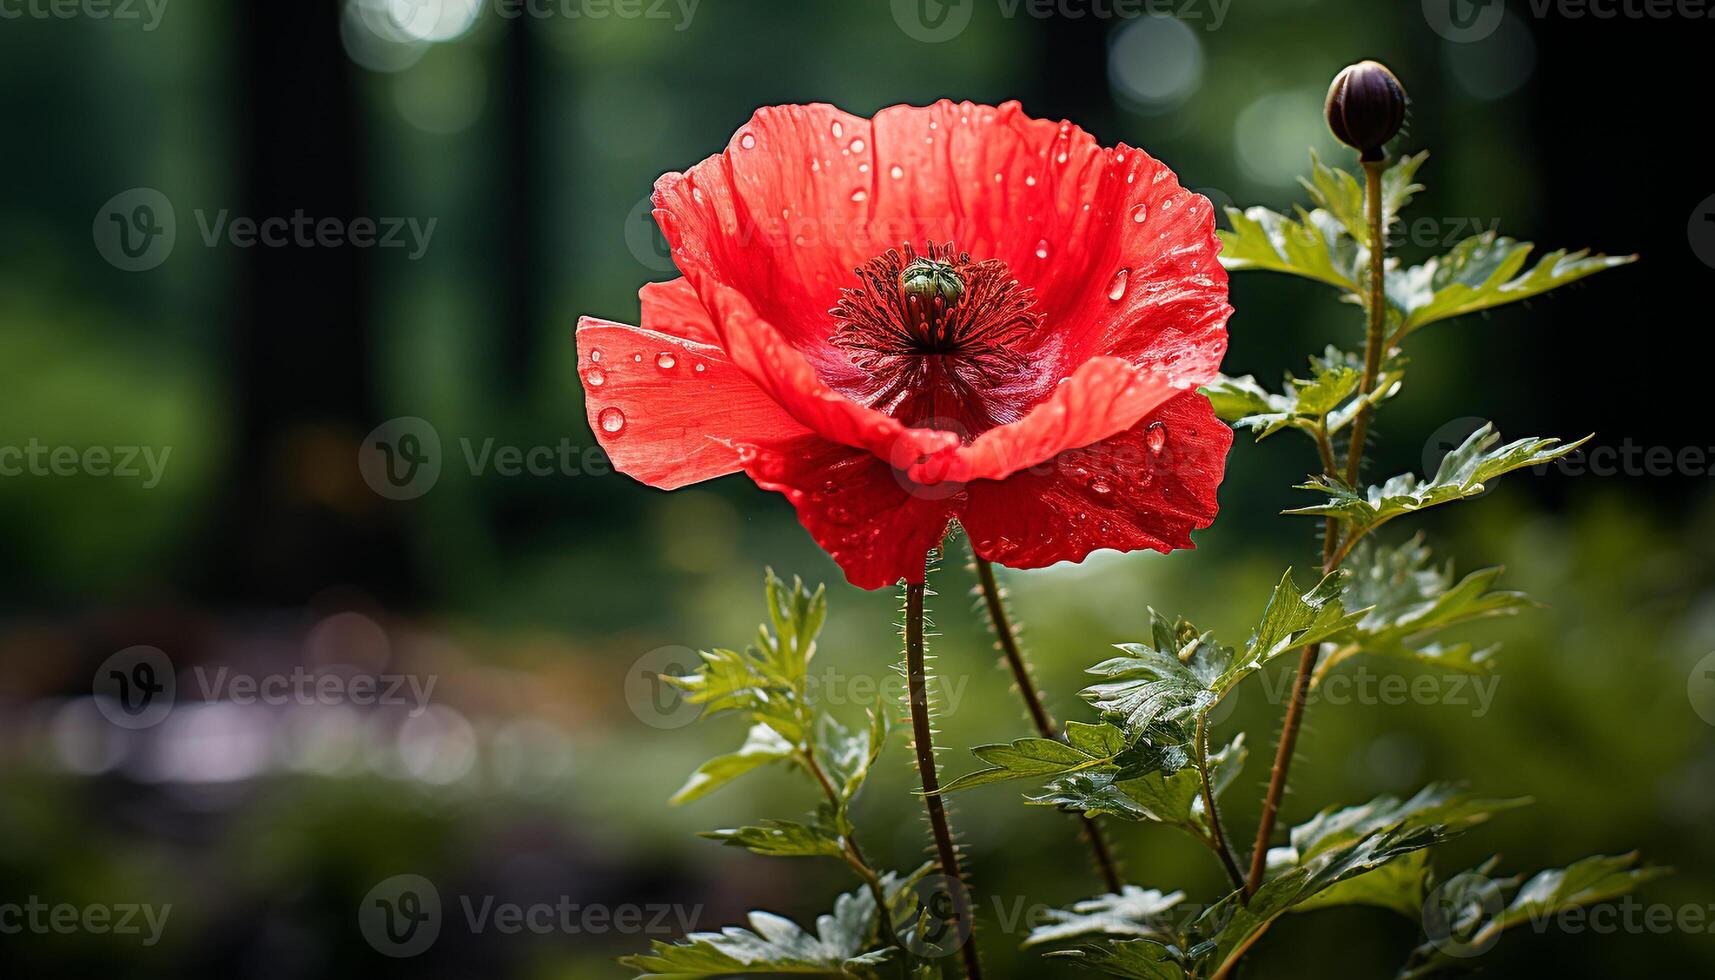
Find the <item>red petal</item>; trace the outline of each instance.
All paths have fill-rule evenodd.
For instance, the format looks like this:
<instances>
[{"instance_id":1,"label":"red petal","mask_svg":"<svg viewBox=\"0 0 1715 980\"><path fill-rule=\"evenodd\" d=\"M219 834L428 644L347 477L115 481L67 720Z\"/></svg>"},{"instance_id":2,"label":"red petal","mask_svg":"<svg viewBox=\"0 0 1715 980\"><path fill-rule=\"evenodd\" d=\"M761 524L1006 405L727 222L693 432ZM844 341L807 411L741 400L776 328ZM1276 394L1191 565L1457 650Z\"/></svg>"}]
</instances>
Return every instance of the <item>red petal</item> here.
<instances>
[{"instance_id":1,"label":"red petal","mask_svg":"<svg viewBox=\"0 0 1715 980\"><path fill-rule=\"evenodd\" d=\"M918 488L908 493L908 483L899 473L869 453L814 437L807 437L784 443L740 447L745 469L761 487L783 493L794 506L803 525L838 564L852 584L867 590L890 586L902 579L915 583L923 582L926 552L940 544L959 499L956 489Z\"/></svg>"},{"instance_id":2,"label":"red petal","mask_svg":"<svg viewBox=\"0 0 1715 980\"><path fill-rule=\"evenodd\" d=\"M649 485L668 490L740 470L737 454L728 441L791 439L807 433L717 347L665 333L586 317L580 321L576 336L589 425L617 469ZM646 306L646 315L661 308Z\"/></svg>"},{"instance_id":3,"label":"red petal","mask_svg":"<svg viewBox=\"0 0 1715 980\"><path fill-rule=\"evenodd\" d=\"M1231 430L1215 417L1206 397L1188 391L1177 396L1124 433L1095 444L1063 453L1048 463L1015 474L1002 481L974 481L964 488L969 499L961 518L978 556L1016 568L1037 568L1063 561L1080 561L1092 551L1103 548L1126 551L1148 548L1163 552L1193 547L1189 531L1209 526L1218 511L1216 494L1233 436Z\"/></svg>"},{"instance_id":4,"label":"red petal","mask_svg":"<svg viewBox=\"0 0 1715 980\"><path fill-rule=\"evenodd\" d=\"M649 283L640 288L641 316L640 324L646 329L668 334L703 344L719 346L720 342L717 330L696 292L683 277L666 282Z\"/></svg>"},{"instance_id":5,"label":"red petal","mask_svg":"<svg viewBox=\"0 0 1715 980\"><path fill-rule=\"evenodd\" d=\"M806 359L769 324L759 318L744 297L736 291L714 283L704 294L705 302L711 305L728 356L796 420L829 440L865 449L903 469L927 455L957 446L958 437L951 432L909 427L895 418L859 404L832 390L818 375Z\"/></svg>"},{"instance_id":6,"label":"red petal","mask_svg":"<svg viewBox=\"0 0 1715 980\"><path fill-rule=\"evenodd\" d=\"M971 444L939 453L909 468L910 477L919 483L963 482L975 479L996 480L1048 460L1066 450L1086 446L1130 429L1138 420L1181 392L1169 384L1165 374L1142 370L1119 358L1101 357L1086 362L1046 400L1036 405L1022 420L981 433Z\"/></svg>"}]
</instances>

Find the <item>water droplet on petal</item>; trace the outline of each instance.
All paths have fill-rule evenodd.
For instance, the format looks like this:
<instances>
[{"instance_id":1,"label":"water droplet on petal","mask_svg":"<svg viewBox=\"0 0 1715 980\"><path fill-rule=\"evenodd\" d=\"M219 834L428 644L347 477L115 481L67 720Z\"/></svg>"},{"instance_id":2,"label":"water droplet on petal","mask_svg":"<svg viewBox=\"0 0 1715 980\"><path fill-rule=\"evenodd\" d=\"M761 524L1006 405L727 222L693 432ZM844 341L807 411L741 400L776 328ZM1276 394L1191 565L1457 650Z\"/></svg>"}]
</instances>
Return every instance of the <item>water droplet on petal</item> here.
<instances>
[{"instance_id":1,"label":"water droplet on petal","mask_svg":"<svg viewBox=\"0 0 1715 980\"><path fill-rule=\"evenodd\" d=\"M895 165L890 169L890 175L895 179L903 179L905 172L903 166Z\"/></svg>"},{"instance_id":2,"label":"water droplet on petal","mask_svg":"<svg viewBox=\"0 0 1715 980\"><path fill-rule=\"evenodd\" d=\"M1098 477L1090 484L1090 488L1095 494L1104 495L1110 493L1112 488L1110 484L1102 478Z\"/></svg>"},{"instance_id":3,"label":"water droplet on petal","mask_svg":"<svg viewBox=\"0 0 1715 980\"><path fill-rule=\"evenodd\" d=\"M1033 187L1037 185L1037 180L1034 174L1026 177L1025 182L1027 186Z\"/></svg>"},{"instance_id":4,"label":"water droplet on petal","mask_svg":"<svg viewBox=\"0 0 1715 980\"><path fill-rule=\"evenodd\" d=\"M1038 259L1048 259L1050 248L1049 244L1045 239L1038 242L1035 252Z\"/></svg>"},{"instance_id":5,"label":"water droplet on petal","mask_svg":"<svg viewBox=\"0 0 1715 980\"><path fill-rule=\"evenodd\" d=\"M1129 269L1122 268L1115 275L1110 285L1108 296L1112 301L1118 301L1124 298L1129 284Z\"/></svg>"},{"instance_id":6,"label":"water droplet on petal","mask_svg":"<svg viewBox=\"0 0 1715 980\"><path fill-rule=\"evenodd\" d=\"M1132 220L1136 223L1140 224L1144 223L1148 215L1148 210L1146 204L1138 204L1131 211Z\"/></svg>"},{"instance_id":7,"label":"water droplet on petal","mask_svg":"<svg viewBox=\"0 0 1715 980\"><path fill-rule=\"evenodd\" d=\"M832 121L831 130L832 134L835 138L839 138L843 137L843 125L838 120Z\"/></svg>"},{"instance_id":8,"label":"water droplet on petal","mask_svg":"<svg viewBox=\"0 0 1715 980\"><path fill-rule=\"evenodd\" d=\"M638 362L640 363L643 359L643 355L640 353L636 353L633 358L634 362Z\"/></svg>"},{"instance_id":9,"label":"water droplet on petal","mask_svg":"<svg viewBox=\"0 0 1715 980\"><path fill-rule=\"evenodd\" d=\"M623 429L626 423L626 418L620 409L611 407L602 410L598 416L598 423L603 431L610 434L618 433Z\"/></svg>"},{"instance_id":10,"label":"water droplet on petal","mask_svg":"<svg viewBox=\"0 0 1715 980\"><path fill-rule=\"evenodd\" d=\"M675 356L668 352L663 352L657 355L656 360L657 366L664 370L669 370L675 367L677 362Z\"/></svg>"},{"instance_id":11,"label":"water droplet on petal","mask_svg":"<svg viewBox=\"0 0 1715 980\"><path fill-rule=\"evenodd\" d=\"M853 192L850 199L855 203L860 203L866 201L868 196L865 190L860 189Z\"/></svg>"},{"instance_id":12,"label":"water droplet on petal","mask_svg":"<svg viewBox=\"0 0 1715 980\"><path fill-rule=\"evenodd\" d=\"M1164 423L1159 421L1150 424L1146 430L1146 444L1152 453L1158 454L1164 449L1168 433Z\"/></svg>"},{"instance_id":13,"label":"water droplet on petal","mask_svg":"<svg viewBox=\"0 0 1715 980\"><path fill-rule=\"evenodd\" d=\"M866 145L865 141L861 139L854 139L850 145L850 150L854 153L862 153L866 150Z\"/></svg>"},{"instance_id":14,"label":"water droplet on petal","mask_svg":"<svg viewBox=\"0 0 1715 980\"><path fill-rule=\"evenodd\" d=\"M605 382L605 372L599 368L592 368L586 372L585 377L586 384L591 387L601 387Z\"/></svg>"},{"instance_id":15,"label":"water droplet on petal","mask_svg":"<svg viewBox=\"0 0 1715 980\"><path fill-rule=\"evenodd\" d=\"M599 349L592 349L589 356L592 362L599 362L603 356Z\"/></svg>"},{"instance_id":16,"label":"water droplet on petal","mask_svg":"<svg viewBox=\"0 0 1715 980\"><path fill-rule=\"evenodd\" d=\"M706 369L706 364L699 363L694 366L694 371L698 373L703 373Z\"/></svg>"},{"instance_id":17,"label":"water droplet on petal","mask_svg":"<svg viewBox=\"0 0 1715 980\"><path fill-rule=\"evenodd\" d=\"M747 133L741 137L741 146L745 149L751 149L755 147L756 143L755 137L751 134Z\"/></svg>"}]
</instances>

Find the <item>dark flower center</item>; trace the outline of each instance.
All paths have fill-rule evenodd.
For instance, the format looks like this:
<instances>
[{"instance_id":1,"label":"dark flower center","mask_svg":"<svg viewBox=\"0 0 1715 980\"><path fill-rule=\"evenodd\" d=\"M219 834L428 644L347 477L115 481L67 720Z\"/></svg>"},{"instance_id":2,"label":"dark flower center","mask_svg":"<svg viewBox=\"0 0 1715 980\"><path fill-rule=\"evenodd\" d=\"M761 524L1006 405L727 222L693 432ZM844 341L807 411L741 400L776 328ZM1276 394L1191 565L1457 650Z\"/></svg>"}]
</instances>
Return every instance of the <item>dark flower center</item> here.
<instances>
[{"instance_id":1,"label":"dark flower center","mask_svg":"<svg viewBox=\"0 0 1715 980\"><path fill-rule=\"evenodd\" d=\"M1035 312L1033 291L1020 285L1001 260L976 261L950 244L929 244L922 255L908 244L877 257L855 270L859 286L842 290L841 298L830 313L837 325L832 339L869 378L854 397L907 423L956 430L968 438L1018 417L1011 399L996 396L1015 383L1027 361L1024 341L1039 329L1041 317Z\"/></svg>"}]
</instances>

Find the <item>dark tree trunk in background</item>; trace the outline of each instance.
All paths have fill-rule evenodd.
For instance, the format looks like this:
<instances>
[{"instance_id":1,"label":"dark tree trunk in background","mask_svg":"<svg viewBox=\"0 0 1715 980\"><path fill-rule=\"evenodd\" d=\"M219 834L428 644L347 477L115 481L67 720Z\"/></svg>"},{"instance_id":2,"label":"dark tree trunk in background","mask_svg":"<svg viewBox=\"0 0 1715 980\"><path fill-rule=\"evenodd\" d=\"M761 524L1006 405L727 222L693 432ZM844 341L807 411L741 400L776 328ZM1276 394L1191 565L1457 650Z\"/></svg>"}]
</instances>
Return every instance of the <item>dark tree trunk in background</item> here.
<instances>
[{"instance_id":1,"label":"dark tree trunk in background","mask_svg":"<svg viewBox=\"0 0 1715 980\"><path fill-rule=\"evenodd\" d=\"M537 340L539 284L542 280L538 213L544 206L540 178L540 152L536 123L537 59L533 17L515 17L505 22L507 34L502 67L503 79L499 108L503 113L502 169L497 176L502 197L501 250L503 261L500 274L503 345L499 355L503 391L516 392L528 381L530 362Z\"/></svg>"},{"instance_id":2,"label":"dark tree trunk in background","mask_svg":"<svg viewBox=\"0 0 1715 980\"><path fill-rule=\"evenodd\" d=\"M383 501L368 490L357 470L357 447L362 436L381 421L376 399L371 272L376 250L350 247L259 247L237 250L223 244L218 259L236 264L237 280L229 322L233 455L222 495L225 511L211 517L212 546L204 592L229 601L295 605L330 587L349 586L385 599L403 594L409 565L402 527L411 505ZM369 179L367 138L357 98L358 71L341 46L339 0L308 0L302 3L243 4L233 9L234 139L238 200L230 203L234 216L336 218L375 217L364 189Z\"/></svg>"},{"instance_id":3,"label":"dark tree trunk in background","mask_svg":"<svg viewBox=\"0 0 1715 980\"><path fill-rule=\"evenodd\" d=\"M1025 107L1032 115L1056 119L1069 119L1095 134L1102 142L1110 144L1119 139L1119 134L1113 132L1115 115L1108 82L1108 35L1115 22L1107 18L1088 16L1073 18L1055 16L1033 23L1032 29L1039 38L1036 87L1041 97Z\"/></svg>"}]
</instances>

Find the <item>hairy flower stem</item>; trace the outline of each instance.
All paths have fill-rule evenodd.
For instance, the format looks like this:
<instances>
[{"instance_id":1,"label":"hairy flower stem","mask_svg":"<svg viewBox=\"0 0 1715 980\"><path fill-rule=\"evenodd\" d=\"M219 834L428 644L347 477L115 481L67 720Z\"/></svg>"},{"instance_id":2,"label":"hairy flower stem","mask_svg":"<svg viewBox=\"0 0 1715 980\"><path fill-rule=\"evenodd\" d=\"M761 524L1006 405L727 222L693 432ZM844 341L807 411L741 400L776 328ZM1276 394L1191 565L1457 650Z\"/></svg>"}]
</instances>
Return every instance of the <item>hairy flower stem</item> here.
<instances>
[{"instance_id":1,"label":"hairy flower stem","mask_svg":"<svg viewBox=\"0 0 1715 980\"><path fill-rule=\"evenodd\" d=\"M1204 807L1210 823L1210 845L1218 856L1235 888L1244 888L1245 881L1229 846L1211 780L1208 759L1207 716L1199 716L1197 722L1195 746L1197 764Z\"/></svg>"},{"instance_id":2,"label":"hairy flower stem","mask_svg":"<svg viewBox=\"0 0 1715 980\"><path fill-rule=\"evenodd\" d=\"M991 563L973 553L973 562L994 634L1032 721L1043 739L1057 739L1056 726L1045 708L1026 661L1005 605L1005 597L999 586ZM1080 815L1084 837L1088 841L1098 869L1109 892L1116 894L1121 892L1123 883L1103 829L1096 820L1086 815Z\"/></svg>"},{"instance_id":3,"label":"hairy flower stem","mask_svg":"<svg viewBox=\"0 0 1715 980\"><path fill-rule=\"evenodd\" d=\"M1384 352L1385 296L1385 245L1381 187L1385 160L1364 161L1371 261L1364 368L1359 387L1360 408L1354 420L1344 475L1345 482L1355 486L1359 477L1372 407L1369 398L1375 387ZM1302 651L1263 805L1245 888L1246 900L1260 887L1266 869L1267 855L1284 793L1308 694L1320 652L1319 644L1311 644ZM1323 551L1324 575L1333 572L1348 554L1356 536L1341 546L1338 523L1330 516L1326 526ZM1331 453L1323 452L1324 465L1331 461Z\"/></svg>"},{"instance_id":4,"label":"hairy flower stem","mask_svg":"<svg viewBox=\"0 0 1715 980\"><path fill-rule=\"evenodd\" d=\"M970 895L963 878L941 795L933 742L925 664L924 615L925 583L906 585L905 632L908 695L917 764L924 793L924 801L942 873L947 880L962 941L960 950L968 980L981 980L981 970L974 939L970 932L973 925Z\"/></svg>"}]
</instances>

